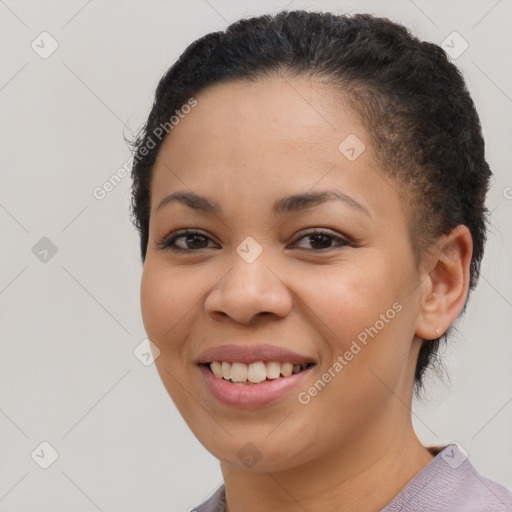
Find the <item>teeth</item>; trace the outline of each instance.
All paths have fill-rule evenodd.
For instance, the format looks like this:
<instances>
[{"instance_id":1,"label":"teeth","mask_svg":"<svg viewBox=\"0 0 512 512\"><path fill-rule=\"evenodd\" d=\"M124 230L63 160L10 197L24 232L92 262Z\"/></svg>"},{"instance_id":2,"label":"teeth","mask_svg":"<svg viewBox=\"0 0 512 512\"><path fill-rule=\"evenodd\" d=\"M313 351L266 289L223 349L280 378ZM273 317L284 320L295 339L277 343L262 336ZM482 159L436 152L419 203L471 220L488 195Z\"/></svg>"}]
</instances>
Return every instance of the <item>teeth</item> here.
<instances>
[{"instance_id":1,"label":"teeth","mask_svg":"<svg viewBox=\"0 0 512 512\"><path fill-rule=\"evenodd\" d=\"M268 379L275 379L279 377L280 377L281 369L281 363L277 362L268 362L266 368L266 374Z\"/></svg>"},{"instance_id":2,"label":"teeth","mask_svg":"<svg viewBox=\"0 0 512 512\"><path fill-rule=\"evenodd\" d=\"M236 362L232 364L231 371L231 380L234 382L243 382L247 380L248 374L248 367L247 365L243 363L238 363Z\"/></svg>"},{"instance_id":3,"label":"teeth","mask_svg":"<svg viewBox=\"0 0 512 512\"><path fill-rule=\"evenodd\" d=\"M291 363L283 363L281 366L281 375L284 377L288 377L292 375L293 369L293 364Z\"/></svg>"},{"instance_id":4,"label":"teeth","mask_svg":"<svg viewBox=\"0 0 512 512\"><path fill-rule=\"evenodd\" d=\"M221 366L222 376L225 379L229 380L231 377L231 370L232 364L229 362L222 362Z\"/></svg>"},{"instance_id":5,"label":"teeth","mask_svg":"<svg viewBox=\"0 0 512 512\"><path fill-rule=\"evenodd\" d=\"M295 364L287 362L282 363L274 361L265 363L261 361L249 364L214 361L209 365L211 370L217 378L221 378L239 383L252 383L257 384L268 379L276 379L281 376L288 377L301 371L309 366L308 364Z\"/></svg>"},{"instance_id":6,"label":"teeth","mask_svg":"<svg viewBox=\"0 0 512 512\"><path fill-rule=\"evenodd\" d=\"M223 377L222 364L217 361L210 363L210 368L217 378L221 378Z\"/></svg>"},{"instance_id":7,"label":"teeth","mask_svg":"<svg viewBox=\"0 0 512 512\"><path fill-rule=\"evenodd\" d=\"M267 377L265 364L262 362L256 362L248 365L247 377L250 382L254 383L258 383L262 381L266 380Z\"/></svg>"}]
</instances>

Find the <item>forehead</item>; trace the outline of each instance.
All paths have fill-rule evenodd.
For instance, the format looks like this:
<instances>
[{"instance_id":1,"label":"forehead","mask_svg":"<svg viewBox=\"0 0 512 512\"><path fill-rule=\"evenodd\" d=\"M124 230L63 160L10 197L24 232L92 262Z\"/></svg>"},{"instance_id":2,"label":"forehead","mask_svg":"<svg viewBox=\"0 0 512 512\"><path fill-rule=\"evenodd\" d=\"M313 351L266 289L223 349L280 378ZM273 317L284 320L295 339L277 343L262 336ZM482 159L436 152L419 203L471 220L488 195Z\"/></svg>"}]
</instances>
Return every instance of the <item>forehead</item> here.
<instances>
[{"instance_id":1,"label":"forehead","mask_svg":"<svg viewBox=\"0 0 512 512\"><path fill-rule=\"evenodd\" d=\"M171 191L188 189L195 193L217 198L220 203L236 198L238 202L259 202L295 193L337 187L364 204L382 192L383 181L373 151L370 136L357 114L345 105L342 95L327 86L307 78L273 77L252 82L240 81L218 84L203 91L195 97L197 104L173 129L166 138L159 152L153 173L152 188L152 209ZM355 159L347 158L345 140L360 153Z\"/></svg>"},{"instance_id":2,"label":"forehead","mask_svg":"<svg viewBox=\"0 0 512 512\"><path fill-rule=\"evenodd\" d=\"M254 82L244 80L218 84L202 91L196 97L197 105L190 113L183 117L169 139L170 144L184 149L199 142L196 138L201 137L200 144L220 155L233 156L238 149L243 149L245 155L252 148L257 155L264 148L289 146L297 151L305 145L327 150L336 149L342 134L358 133L361 138L369 138L359 117L344 104L342 94L330 87L308 78L268 77ZM227 133L230 139L224 138Z\"/></svg>"}]
</instances>

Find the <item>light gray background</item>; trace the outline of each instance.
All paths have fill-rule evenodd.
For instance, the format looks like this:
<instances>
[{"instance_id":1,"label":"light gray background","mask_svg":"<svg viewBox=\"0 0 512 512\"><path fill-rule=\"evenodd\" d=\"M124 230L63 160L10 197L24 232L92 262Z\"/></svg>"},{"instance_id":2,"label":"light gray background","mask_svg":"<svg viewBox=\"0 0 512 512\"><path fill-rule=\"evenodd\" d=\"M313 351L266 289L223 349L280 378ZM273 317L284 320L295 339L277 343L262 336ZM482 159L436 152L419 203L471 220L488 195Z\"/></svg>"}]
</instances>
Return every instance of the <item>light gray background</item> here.
<instances>
[{"instance_id":1,"label":"light gray background","mask_svg":"<svg viewBox=\"0 0 512 512\"><path fill-rule=\"evenodd\" d=\"M139 306L140 263L138 237L129 220L130 178L126 178L101 201L91 194L124 164L130 155L122 134L132 135L146 119L158 80L190 42L209 31L220 30L241 17L280 11L287 1L230 2L226 0L156 1L24 1L0 0L0 66L1 152L0 215L2 242L0 270L1 342L0 365L0 511L183 511L203 501L222 481L218 464L189 431L166 392L153 365L145 366L132 353L145 337ZM511 225L511 140L512 81L509 57L512 53L510 29L512 1L341 1L305 2L293 0L288 9L327 10L340 13L371 12L403 23L421 38L440 44L452 31L459 31L470 47L454 61L464 73L481 117L489 162L496 176L487 200L493 219L479 285L445 357L452 383L430 379L430 402L413 406L413 421L424 444L443 444L455 439L466 449L473 464L484 475L512 488L512 360ZM43 30L49 32L60 47L49 57L43 60L30 46ZM59 251L44 263L31 250L42 237L48 237ZM56 449L59 458L46 470L34 461L50 456L44 440Z\"/></svg>"}]
</instances>

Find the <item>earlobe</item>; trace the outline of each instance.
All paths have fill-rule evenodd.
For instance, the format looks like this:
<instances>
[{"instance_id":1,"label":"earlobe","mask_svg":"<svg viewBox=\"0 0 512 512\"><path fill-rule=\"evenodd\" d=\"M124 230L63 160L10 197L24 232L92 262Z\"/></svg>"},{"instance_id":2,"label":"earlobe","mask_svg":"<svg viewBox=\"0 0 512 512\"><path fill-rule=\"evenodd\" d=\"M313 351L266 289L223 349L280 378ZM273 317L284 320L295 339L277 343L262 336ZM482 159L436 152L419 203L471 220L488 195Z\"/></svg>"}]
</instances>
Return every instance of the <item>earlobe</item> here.
<instances>
[{"instance_id":1,"label":"earlobe","mask_svg":"<svg viewBox=\"0 0 512 512\"><path fill-rule=\"evenodd\" d=\"M465 304L469 288L470 266L473 246L470 231L465 225L459 225L447 234L440 237L433 246L433 251L429 254L430 271L423 278L421 288L421 310L417 322L415 334L426 340L437 338L444 333L461 312Z\"/></svg>"}]
</instances>

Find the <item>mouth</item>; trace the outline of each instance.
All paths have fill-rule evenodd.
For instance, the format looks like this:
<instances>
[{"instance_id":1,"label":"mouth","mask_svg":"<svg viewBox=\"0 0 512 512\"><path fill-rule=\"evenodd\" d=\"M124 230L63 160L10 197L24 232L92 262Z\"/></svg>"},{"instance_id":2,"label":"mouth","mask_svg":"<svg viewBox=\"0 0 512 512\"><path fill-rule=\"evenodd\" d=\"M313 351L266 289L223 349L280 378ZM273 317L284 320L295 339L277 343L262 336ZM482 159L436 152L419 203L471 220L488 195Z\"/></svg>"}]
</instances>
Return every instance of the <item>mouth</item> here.
<instances>
[{"instance_id":1,"label":"mouth","mask_svg":"<svg viewBox=\"0 0 512 512\"><path fill-rule=\"evenodd\" d=\"M272 405L288 398L292 399L294 389L298 397L298 388L305 386L305 379L316 368L316 363L297 363L274 361L257 361L249 363L243 363L227 361L212 361L205 363L199 363L198 367L202 375L204 384L210 395L225 406L236 409L255 409Z\"/></svg>"},{"instance_id":2,"label":"mouth","mask_svg":"<svg viewBox=\"0 0 512 512\"><path fill-rule=\"evenodd\" d=\"M316 364L312 362L296 364L291 362L269 361L258 361L248 364L240 362L220 361L213 361L199 364L205 368L218 379L237 385L244 386L249 386L260 385L265 382L282 380L305 371Z\"/></svg>"},{"instance_id":3,"label":"mouth","mask_svg":"<svg viewBox=\"0 0 512 512\"><path fill-rule=\"evenodd\" d=\"M202 380L209 395L221 403L230 407L238 409L249 409L267 406L292 397L292 391L300 385L305 385L305 381L319 362L312 356L305 355L276 345L254 343L242 345L234 344L212 347L200 354L196 363L202 375Z\"/></svg>"}]
</instances>

